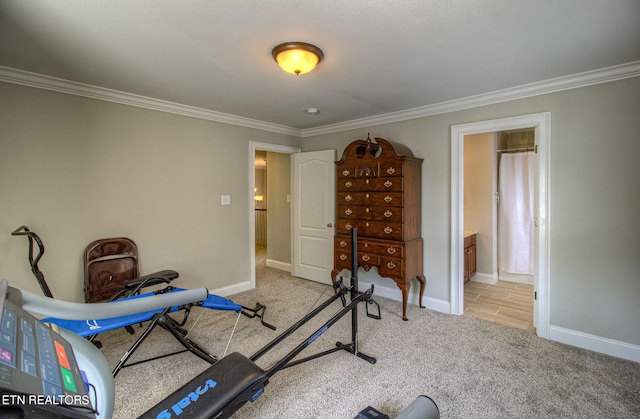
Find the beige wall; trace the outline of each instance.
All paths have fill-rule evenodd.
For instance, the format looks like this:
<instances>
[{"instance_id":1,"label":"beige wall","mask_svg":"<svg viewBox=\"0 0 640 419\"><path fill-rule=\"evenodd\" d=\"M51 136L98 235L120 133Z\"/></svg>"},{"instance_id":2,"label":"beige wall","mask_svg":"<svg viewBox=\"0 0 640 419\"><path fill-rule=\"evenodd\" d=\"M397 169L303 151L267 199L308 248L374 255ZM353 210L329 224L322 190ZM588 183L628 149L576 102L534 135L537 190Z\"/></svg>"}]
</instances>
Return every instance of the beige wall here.
<instances>
[{"instance_id":1,"label":"beige wall","mask_svg":"<svg viewBox=\"0 0 640 419\"><path fill-rule=\"evenodd\" d=\"M638 133L640 129L640 77L630 79L450 113L329 134L303 138L303 151L336 148L339 156L350 141L367 138L367 134L406 144L416 156L424 159L422 170L422 225L427 296L438 300L450 300L451 146L451 125L550 111L551 115L550 210L550 322L553 326L640 345L640 257L640 243L637 239L640 228L640 189L638 185L640 174Z\"/></svg>"},{"instance_id":2,"label":"beige wall","mask_svg":"<svg viewBox=\"0 0 640 419\"><path fill-rule=\"evenodd\" d=\"M477 274L483 274L493 277L494 273L493 258L493 222L494 190L493 167L496 151L494 143L494 133L484 133L465 136L464 141L464 229L477 232L476 256L477 260Z\"/></svg>"},{"instance_id":3,"label":"beige wall","mask_svg":"<svg viewBox=\"0 0 640 419\"><path fill-rule=\"evenodd\" d=\"M25 289L40 292L27 264L27 240L23 237L11 237L10 232L24 224L41 235L47 250L40 265L56 298L82 301L82 253L87 244L98 238L128 236L137 242L141 255L141 267L144 274L169 267L180 272L179 285L185 287L205 286L212 290L249 280L249 182L249 140L298 147L300 139L283 135L10 84L0 82L0 276ZM220 206L220 198L223 194L231 196L231 206Z\"/></svg>"}]
</instances>

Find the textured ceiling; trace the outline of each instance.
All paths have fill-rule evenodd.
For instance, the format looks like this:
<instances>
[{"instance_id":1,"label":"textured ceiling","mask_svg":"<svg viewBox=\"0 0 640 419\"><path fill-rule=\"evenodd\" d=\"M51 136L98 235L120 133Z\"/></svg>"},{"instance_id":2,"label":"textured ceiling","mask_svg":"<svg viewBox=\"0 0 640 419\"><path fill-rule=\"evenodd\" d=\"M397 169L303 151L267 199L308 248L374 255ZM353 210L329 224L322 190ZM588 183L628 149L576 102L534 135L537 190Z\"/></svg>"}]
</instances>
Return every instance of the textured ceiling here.
<instances>
[{"instance_id":1,"label":"textured ceiling","mask_svg":"<svg viewBox=\"0 0 640 419\"><path fill-rule=\"evenodd\" d=\"M165 0L1 0L0 5L0 66L7 67L297 129L308 129L416 108L640 60L640 0L326 0L322 1L194 0L187 1ZM276 44L294 40L310 42L324 50L325 60L311 73L297 77L281 71L271 57L271 50ZM303 111L309 107L320 108L320 115L308 115Z\"/></svg>"}]
</instances>

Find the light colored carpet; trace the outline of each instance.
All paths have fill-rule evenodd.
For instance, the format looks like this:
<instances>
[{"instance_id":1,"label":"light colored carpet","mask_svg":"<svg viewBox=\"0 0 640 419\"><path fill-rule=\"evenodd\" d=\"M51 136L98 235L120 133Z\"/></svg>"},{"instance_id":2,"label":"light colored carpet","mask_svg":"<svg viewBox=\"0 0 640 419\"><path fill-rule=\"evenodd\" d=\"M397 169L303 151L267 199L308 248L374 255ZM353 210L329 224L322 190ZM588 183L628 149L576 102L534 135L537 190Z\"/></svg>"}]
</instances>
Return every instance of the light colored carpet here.
<instances>
[{"instance_id":1,"label":"light colored carpet","mask_svg":"<svg viewBox=\"0 0 640 419\"><path fill-rule=\"evenodd\" d=\"M360 305L359 350L378 359L376 364L371 364L344 351L339 352L281 371L273 376L263 395L253 403L248 403L233 416L239 418L353 418L364 408L371 406L393 417L422 393L431 397L438 403L442 418L631 418L640 417L640 364L615 358L541 339L530 333L466 316L454 316L409 306L407 323L401 320L400 302L376 297L382 308L382 320L368 319ZM236 303L251 306L257 301L267 305L266 320L279 328L275 332L261 326L258 320L241 317L229 350L250 356L333 293L332 288L290 276L284 272L267 268L259 271L258 288L231 297ZM114 418L135 418L209 366L190 352L123 369L116 378L117 399ZM236 319L235 313L195 309L187 326L199 319L189 336L216 355L222 355L229 335ZM308 326L256 363L265 368L306 338L341 307L339 300ZM303 356L334 347L336 341L350 342L350 316L347 315L305 351ZM102 334L103 352L114 366L135 337L122 330ZM148 356L179 347L166 331L159 329L140 347L138 355Z\"/></svg>"}]
</instances>

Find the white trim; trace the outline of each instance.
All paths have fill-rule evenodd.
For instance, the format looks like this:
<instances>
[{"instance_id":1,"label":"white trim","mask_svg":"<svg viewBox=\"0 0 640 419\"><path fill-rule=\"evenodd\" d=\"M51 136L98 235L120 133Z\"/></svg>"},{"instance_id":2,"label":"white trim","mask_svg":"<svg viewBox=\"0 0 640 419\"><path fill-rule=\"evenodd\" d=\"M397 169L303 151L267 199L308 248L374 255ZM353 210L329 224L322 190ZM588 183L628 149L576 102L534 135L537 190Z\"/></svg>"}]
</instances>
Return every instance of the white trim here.
<instances>
[{"instance_id":1,"label":"white trim","mask_svg":"<svg viewBox=\"0 0 640 419\"><path fill-rule=\"evenodd\" d=\"M213 295L217 295L221 296L226 297L242 292L246 291L251 289L249 281L244 281L242 282L219 288L213 290L209 290L209 294Z\"/></svg>"},{"instance_id":2,"label":"white trim","mask_svg":"<svg viewBox=\"0 0 640 419\"><path fill-rule=\"evenodd\" d=\"M300 137L302 132L298 129L205 109L134 94L76 82L15 69L7 67L0 66L0 81L53 91L127 105L190 117L261 130Z\"/></svg>"},{"instance_id":3,"label":"white trim","mask_svg":"<svg viewBox=\"0 0 640 419\"><path fill-rule=\"evenodd\" d=\"M640 76L640 60L628 63L532 83L482 94L420 107L308 129L299 129L175 103L62 79L2 66L0 66L0 81L17 84L118 103L219 122L304 138L322 134L326 134L425 117L545 94Z\"/></svg>"},{"instance_id":4,"label":"white trim","mask_svg":"<svg viewBox=\"0 0 640 419\"><path fill-rule=\"evenodd\" d=\"M266 266L272 268L277 269L291 273L292 271L292 267L291 263L288 263L270 259L266 259Z\"/></svg>"},{"instance_id":5,"label":"white trim","mask_svg":"<svg viewBox=\"0 0 640 419\"><path fill-rule=\"evenodd\" d=\"M462 285L463 260L462 256L463 236L463 218L464 198L463 193L464 165L463 145L465 135L514 129L535 127L538 150L538 181L537 185L538 203L536 210L538 219L536 277L534 286L537 293L537 306L534 310L534 322L539 337L549 338L549 268L550 264L549 235L549 222L550 146L550 112L534 114L451 126L451 264L450 293L451 314L459 315L463 313L464 290Z\"/></svg>"},{"instance_id":6,"label":"white trim","mask_svg":"<svg viewBox=\"0 0 640 419\"><path fill-rule=\"evenodd\" d=\"M471 279L470 277L470 281L480 283L493 285L497 283L498 279L497 277L493 275L480 273L476 273Z\"/></svg>"},{"instance_id":7,"label":"white trim","mask_svg":"<svg viewBox=\"0 0 640 419\"><path fill-rule=\"evenodd\" d=\"M592 335L585 333L556 326L550 326L550 339L558 342L597 352L616 357L636 362L640 362L640 346L624 342Z\"/></svg>"},{"instance_id":8,"label":"white trim","mask_svg":"<svg viewBox=\"0 0 640 419\"><path fill-rule=\"evenodd\" d=\"M583 87L640 76L640 60L629 63L552 79L537 82L500 90L468 97L381 115L353 120L340 123L302 130L302 138L318 135L327 134L391 123L441 114L484 106L519 99Z\"/></svg>"},{"instance_id":9,"label":"white trim","mask_svg":"<svg viewBox=\"0 0 640 419\"><path fill-rule=\"evenodd\" d=\"M255 260L255 208L254 194L255 182L255 156L256 150L260 150L272 152L276 152L286 154L291 154L300 152L301 148L268 143L249 141L249 150L248 159L249 173L248 177L249 181L248 189L249 221L249 256L250 270L249 289L254 289L256 285L255 281L256 277Z\"/></svg>"}]
</instances>

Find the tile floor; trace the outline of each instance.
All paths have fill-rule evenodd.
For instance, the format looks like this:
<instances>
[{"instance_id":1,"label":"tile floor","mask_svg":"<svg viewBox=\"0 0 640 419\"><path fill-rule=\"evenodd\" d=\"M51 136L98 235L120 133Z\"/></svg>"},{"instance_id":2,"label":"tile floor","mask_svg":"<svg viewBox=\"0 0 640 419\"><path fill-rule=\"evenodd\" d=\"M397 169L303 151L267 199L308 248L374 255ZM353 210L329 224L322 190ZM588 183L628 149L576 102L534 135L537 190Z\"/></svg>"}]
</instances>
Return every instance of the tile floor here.
<instances>
[{"instance_id":1,"label":"tile floor","mask_svg":"<svg viewBox=\"0 0 640 419\"><path fill-rule=\"evenodd\" d=\"M496 284L492 285L478 282L470 281L465 284L464 305L464 314L501 324L530 331L535 334L535 329L533 325L533 286L524 284L499 280Z\"/></svg>"}]
</instances>

